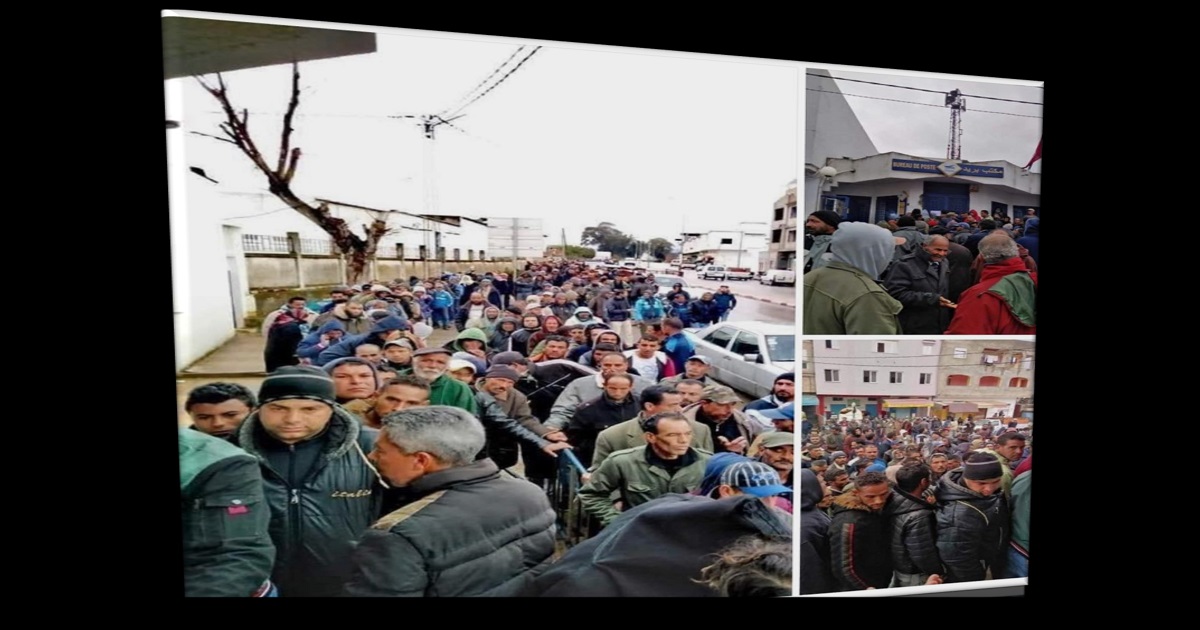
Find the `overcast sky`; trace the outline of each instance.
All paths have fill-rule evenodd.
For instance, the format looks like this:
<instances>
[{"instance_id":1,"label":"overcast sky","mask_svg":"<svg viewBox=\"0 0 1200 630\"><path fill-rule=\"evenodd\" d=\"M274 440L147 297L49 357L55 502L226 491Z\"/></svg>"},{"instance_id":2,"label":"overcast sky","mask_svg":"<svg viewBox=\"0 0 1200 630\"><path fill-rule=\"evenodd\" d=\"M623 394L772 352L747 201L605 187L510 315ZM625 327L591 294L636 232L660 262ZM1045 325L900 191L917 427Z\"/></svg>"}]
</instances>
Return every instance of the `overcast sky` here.
<instances>
[{"instance_id":1,"label":"overcast sky","mask_svg":"<svg viewBox=\"0 0 1200 630\"><path fill-rule=\"evenodd\" d=\"M732 58L726 61L659 56L642 52L583 50L547 45L491 92L464 108L454 128L439 126L432 152L440 212L476 217L543 217L548 243L558 243L565 228L568 242L576 245L584 228L606 220L641 238L676 238L680 231L734 228L738 221L769 222L773 204L797 175L799 68ZM320 197L366 206L422 213L427 143L416 121L388 116L434 114L453 107L516 52L521 43L474 42L447 38L379 34L377 53L304 63L300 66L303 91L292 144L304 152L293 187L305 199ZM280 121L290 91L290 68L278 66L225 74L234 106L251 110L251 131L271 164L277 155ZM263 190L263 178L233 146L189 134L186 141L206 148L188 155L226 190ZM191 81L185 81L184 128L214 134L221 119L214 99ZM500 76L533 49L532 44L501 71Z\"/></svg>"},{"instance_id":2,"label":"overcast sky","mask_svg":"<svg viewBox=\"0 0 1200 630\"><path fill-rule=\"evenodd\" d=\"M946 158L950 126L950 110L945 105L945 93L958 88L966 95L966 107L962 117L961 158L968 161L1006 160L1023 168L1031 159L1041 137L1043 88L1026 85L1029 81L982 82L978 80L876 73L822 68L833 76L840 90L879 152L897 152L939 159ZM854 79L904 87L889 87L845 80ZM1000 101L982 96L1035 103L1031 104ZM820 89L826 89L829 79L822 79ZM1041 172L1039 162L1030 171ZM917 88L939 92L918 91L904 88Z\"/></svg>"}]
</instances>

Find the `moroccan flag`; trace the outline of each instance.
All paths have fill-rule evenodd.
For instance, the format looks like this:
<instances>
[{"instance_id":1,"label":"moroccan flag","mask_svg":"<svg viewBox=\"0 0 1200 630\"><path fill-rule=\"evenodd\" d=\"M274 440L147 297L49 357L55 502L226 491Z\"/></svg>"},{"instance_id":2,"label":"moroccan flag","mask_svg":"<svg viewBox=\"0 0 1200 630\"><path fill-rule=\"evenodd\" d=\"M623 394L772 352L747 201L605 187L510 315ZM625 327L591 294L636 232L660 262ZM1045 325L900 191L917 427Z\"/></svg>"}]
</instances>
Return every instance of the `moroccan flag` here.
<instances>
[{"instance_id":1,"label":"moroccan flag","mask_svg":"<svg viewBox=\"0 0 1200 630\"><path fill-rule=\"evenodd\" d=\"M1036 162L1041 159L1042 151L1042 142L1039 138L1039 142L1033 155L1031 159L1024 169L1028 169Z\"/></svg>"}]
</instances>

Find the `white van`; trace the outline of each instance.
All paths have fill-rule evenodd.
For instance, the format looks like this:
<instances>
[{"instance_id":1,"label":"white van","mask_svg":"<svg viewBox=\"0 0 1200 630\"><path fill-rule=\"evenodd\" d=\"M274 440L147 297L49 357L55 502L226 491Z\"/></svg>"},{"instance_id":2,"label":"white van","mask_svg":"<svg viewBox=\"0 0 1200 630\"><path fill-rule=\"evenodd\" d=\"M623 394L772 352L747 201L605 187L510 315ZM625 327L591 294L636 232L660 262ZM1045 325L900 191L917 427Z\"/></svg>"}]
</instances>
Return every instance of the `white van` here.
<instances>
[{"instance_id":1,"label":"white van","mask_svg":"<svg viewBox=\"0 0 1200 630\"><path fill-rule=\"evenodd\" d=\"M795 271L778 269L772 269L764 272L760 278L760 284L764 284L773 286L780 285L794 286L796 281L796 276Z\"/></svg>"}]
</instances>

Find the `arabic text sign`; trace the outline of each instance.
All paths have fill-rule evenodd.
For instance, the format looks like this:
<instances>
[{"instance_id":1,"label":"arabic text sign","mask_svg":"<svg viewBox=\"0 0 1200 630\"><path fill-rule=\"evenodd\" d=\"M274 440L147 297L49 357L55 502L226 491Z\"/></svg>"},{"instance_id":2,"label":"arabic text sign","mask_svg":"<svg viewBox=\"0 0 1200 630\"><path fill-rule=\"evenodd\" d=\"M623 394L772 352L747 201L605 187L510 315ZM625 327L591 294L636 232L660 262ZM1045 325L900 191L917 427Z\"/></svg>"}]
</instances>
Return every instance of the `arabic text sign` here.
<instances>
[{"instance_id":1,"label":"arabic text sign","mask_svg":"<svg viewBox=\"0 0 1200 630\"><path fill-rule=\"evenodd\" d=\"M942 163L931 161L893 159L892 164L892 170L923 173L937 175L982 177L991 178L1004 178L1004 168L1000 167L965 163ZM956 174L951 167L957 167Z\"/></svg>"}]
</instances>

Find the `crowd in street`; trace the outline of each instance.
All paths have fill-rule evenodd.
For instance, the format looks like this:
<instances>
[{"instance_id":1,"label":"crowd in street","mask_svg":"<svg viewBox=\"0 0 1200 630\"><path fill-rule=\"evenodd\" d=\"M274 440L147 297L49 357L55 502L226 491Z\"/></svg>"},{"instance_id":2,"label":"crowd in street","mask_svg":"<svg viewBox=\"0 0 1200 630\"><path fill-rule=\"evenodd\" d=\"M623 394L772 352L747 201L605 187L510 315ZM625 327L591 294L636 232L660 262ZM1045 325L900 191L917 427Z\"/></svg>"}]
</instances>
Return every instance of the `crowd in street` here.
<instances>
[{"instance_id":1,"label":"crowd in street","mask_svg":"<svg viewBox=\"0 0 1200 630\"><path fill-rule=\"evenodd\" d=\"M233 383L211 383L190 391L185 407L194 425L179 432L187 594L191 596L739 596L791 594L794 375L778 376L771 394L744 405L735 391L710 378L711 360L697 354L684 329L723 320L737 304L727 288L693 297L677 286L662 298L652 273L590 269L564 260L527 266L519 273L453 274L333 289L326 304L289 300L263 322L267 375L257 393ZM430 343L435 328L456 331L445 344ZM572 538L568 521L587 523Z\"/></svg>"},{"instance_id":2,"label":"crowd in street","mask_svg":"<svg viewBox=\"0 0 1200 630\"><path fill-rule=\"evenodd\" d=\"M915 209L894 219L874 224L845 221L832 211L822 210L810 214L806 222L803 331L805 335L890 335L894 334L947 335L1034 335L1036 330L1036 298L1039 218L1029 209L1027 216L1011 218L998 211L995 216L976 210L960 215L951 211L932 218Z\"/></svg>"},{"instance_id":3,"label":"crowd in street","mask_svg":"<svg viewBox=\"0 0 1200 630\"><path fill-rule=\"evenodd\" d=\"M1022 577L1028 576L1030 498L1032 474L1032 422L1022 427L1014 420L1004 424L951 416L946 419L867 417L861 421L828 419L821 427L802 421L802 433L808 436L802 450L800 478L800 591L801 595Z\"/></svg>"}]
</instances>

